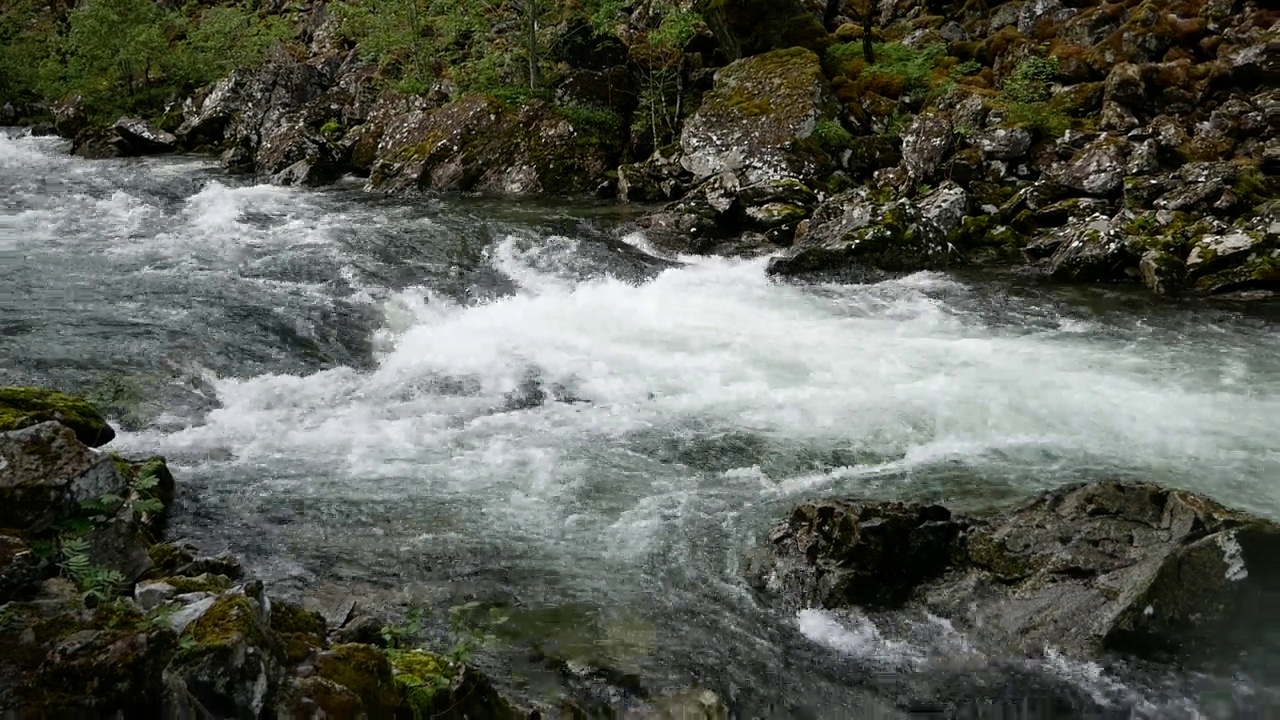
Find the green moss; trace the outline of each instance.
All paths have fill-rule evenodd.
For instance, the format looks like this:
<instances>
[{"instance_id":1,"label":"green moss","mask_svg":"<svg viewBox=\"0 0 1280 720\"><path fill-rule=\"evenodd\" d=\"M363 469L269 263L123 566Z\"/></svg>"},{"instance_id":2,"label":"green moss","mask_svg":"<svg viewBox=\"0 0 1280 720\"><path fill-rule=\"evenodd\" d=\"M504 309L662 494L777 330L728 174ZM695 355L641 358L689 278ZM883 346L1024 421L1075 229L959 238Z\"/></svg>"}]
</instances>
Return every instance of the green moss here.
<instances>
[{"instance_id":1,"label":"green moss","mask_svg":"<svg viewBox=\"0 0 1280 720\"><path fill-rule=\"evenodd\" d=\"M361 698L367 713L375 716L380 715L399 706L400 697L393 675L392 665L385 651L371 645L351 643L336 645L316 659L316 669L319 676L346 688Z\"/></svg>"},{"instance_id":2,"label":"green moss","mask_svg":"<svg viewBox=\"0 0 1280 720\"><path fill-rule=\"evenodd\" d=\"M1253 206L1276 196L1274 180L1263 174L1256 164L1251 164L1242 169L1233 184L1232 189L1241 202L1248 206Z\"/></svg>"},{"instance_id":3,"label":"green moss","mask_svg":"<svg viewBox=\"0 0 1280 720\"><path fill-rule=\"evenodd\" d=\"M454 676L453 669L438 656L423 650L409 650L405 651L388 651L394 671L395 682L404 696L406 704L416 717L429 717L434 709L440 693L448 691L452 684Z\"/></svg>"},{"instance_id":4,"label":"green moss","mask_svg":"<svg viewBox=\"0 0 1280 720\"><path fill-rule=\"evenodd\" d=\"M327 634L327 623L324 617L318 613L284 601L276 601L272 603L270 623L272 629L279 632L290 633L308 633L323 637Z\"/></svg>"},{"instance_id":5,"label":"green moss","mask_svg":"<svg viewBox=\"0 0 1280 720\"><path fill-rule=\"evenodd\" d=\"M331 118L323 124L320 129L320 133L327 138L332 140L340 138L344 132L344 128L342 124L339 120Z\"/></svg>"},{"instance_id":6,"label":"green moss","mask_svg":"<svg viewBox=\"0 0 1280 720\"><path fill-rule=\"evenodd\" d=\"M244 595L228 594L216 599L214 603L204 614L185 629L182 636L184 645L173 662L178 665L195 664L212 654L231 652L242 642L255 647L277 649L276 643L259 621L249 600Z\"/></svg>"},{"instance_id":7,"label":"green moss","mask_svg":"<svg viewBox=\"0 0 1280 720\"><path fill-rule=\"evenodd\" d=\"M216 594L230 589L232 582L227 576L205 573L198 576L190 577L177 576L164 578L160 581L173 586L178 593L204 592Z\"/></svg>"},{"instance_id":8,"label":"green moss","mask_svg":"<svg viewBox=\"0 0 1280 720\"><path fill-rule=\"evenodd\" d=\"M48 421L57 421L72 429L81 442L96 448L114 439L115 432L97 410L85 400L48 389L32 387L0 387L0 432L15 430Z\"/></svg>"},{"instance_id":9,"label":"green moss","mask_svg":"<svg viewBox=\"0 0 1280 720\"><path fill-rule=\"evenodd\" d=\"M852 146L854 137L839 123L832 120L822 120L817 123L812 136L822 150L829 154L838 153Z\"/></svg>"}]
</instances>

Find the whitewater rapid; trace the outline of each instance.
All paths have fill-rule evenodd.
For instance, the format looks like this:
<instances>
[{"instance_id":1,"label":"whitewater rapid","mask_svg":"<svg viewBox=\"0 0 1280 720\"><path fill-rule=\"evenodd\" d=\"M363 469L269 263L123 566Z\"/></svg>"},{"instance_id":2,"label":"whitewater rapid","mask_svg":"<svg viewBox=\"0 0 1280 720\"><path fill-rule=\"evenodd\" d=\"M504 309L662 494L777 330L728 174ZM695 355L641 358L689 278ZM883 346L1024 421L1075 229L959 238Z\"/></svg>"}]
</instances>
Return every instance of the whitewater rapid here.
<instances>
[{"instance_id":1,"label":"whitewater rapid","mask_svg":"<svg viewBox=\"0 0 1280 720\"><path fill-rule=\"evenodd\" d=\"M1280 519L1280 343L1273 320L1213 305L1158 306L1119 292L1070 293L981 278L925 273L868 286L795 286L769 279L762 260L644 257L643 237L617 237L597 208L516 210L484 199L377 199L344 187L323 191L280 188L220 176L203 158L88 163L63 156L55 141L0 138L0 379L87 388L121 375L174 402L168 413L121 433L113 448L168 456L185 489L175 527L198 542L225 538L268 579L300 593L353 592L394 602L478 595L530 611L573 607L572 622L596 629L587 646L606 661L678 683L700 668L718 668L716 682L749 689L772 676L779 688L751 690L768 698L816 693L842 708L853 656L868 662L899 651L894 672L908 672L922 651L858 621L815 613L777 619L754 601L737 572L742 552L796 501L827 493L941 500L963 507L1013 499L1066 482L1107 476L1145 479L1205 492L1224 502ZM646 642L605 642L619 627L646 627ZM217 399L188 406L179 400L196 385ZM1059 675L1094 671L1046 656Z\"/></svg>"}]
</instances>

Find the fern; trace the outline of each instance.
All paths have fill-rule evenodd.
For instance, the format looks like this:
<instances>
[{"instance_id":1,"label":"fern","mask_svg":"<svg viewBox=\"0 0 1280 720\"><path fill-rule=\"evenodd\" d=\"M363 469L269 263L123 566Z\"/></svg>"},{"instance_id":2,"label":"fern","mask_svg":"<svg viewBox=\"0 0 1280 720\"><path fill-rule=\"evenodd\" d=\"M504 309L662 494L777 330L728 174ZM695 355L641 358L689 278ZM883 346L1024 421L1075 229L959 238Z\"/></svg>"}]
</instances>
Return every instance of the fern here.
<instances>
[{"instance_id":1,"label":"fern","mask_svg":"<svg viewBox=\"0 0 1280 720\"><path fill-rule=\"evenodd\" d=\"M101 515L113 513L121 504L125 502L125 498L114 494L108 493L96 499L83 500L80 504L81 509L88 513Z\"/></svg>"}]
</instances>

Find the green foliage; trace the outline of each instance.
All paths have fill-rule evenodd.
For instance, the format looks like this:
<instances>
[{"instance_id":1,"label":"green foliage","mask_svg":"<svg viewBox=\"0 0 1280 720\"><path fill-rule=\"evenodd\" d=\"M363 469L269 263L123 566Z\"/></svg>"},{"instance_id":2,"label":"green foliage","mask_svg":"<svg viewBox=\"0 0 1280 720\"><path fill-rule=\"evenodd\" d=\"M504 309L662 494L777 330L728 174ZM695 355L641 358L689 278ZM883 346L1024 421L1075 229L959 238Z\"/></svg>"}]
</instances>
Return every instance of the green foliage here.
<instances>
[{"instance_id":1,"label":"green foliage","mask_svg":"<svg viewBox=\"0 0 1280 720\"><path fill-rule=\"evenodd\" d=\"M875 61L865 72L871 74L881 74L902 80L904 92L911 92L931 89L937 84L936 71L946 54L945 45L931 45L920 48L911 48L899 43L875 44Z\"/></svg>"},{"instance_id":2,"label":"green foliage","mask_svg":"<svg viewBox=\"0 0 1280 720\"><path fill-rule=\"evenodd\" d=\"M1052 99L1051 84L1058 71L1058 59L1051 56L1032 56L1020 63L1005 81L999 92L999 104L1006 113L1010 123L1032 128L1047 136L1056 137L1064 133L1074 125L1070 115Z\"/></svg>"},{"instance_id":3,"label":"green foliage","mask_svg":"<svg viewBox=\"0 0 1280 720\"><path fill-rule=\"evenodd\" d=\"M1050 85L1058 71L1058 58L1051 56L1032 56L1021 62L1003 84L1000 90L1001 97L1011 103L1029 104L1047 101L1050 97Z\"/></svg>"},{"instance_id":4,"label":"green foliage","mask_svg":"<svg viewBox=\"0 0 1280 720\"><path fill-rule=\"evenodd\" d=\"M119 594L127 582L127 578L117 570L104 568L92 564L88 556L89 542L83 538L64 538L61 547L62 560L59 565L68 578L72 580L81 591L86 601L104 602Z\"/></svg>"},{"instance_id":5,"label":"green foliage","mask_svg":"<svg viewBox=\"0 0 1280 720\"><path fill-rule=\"evenodd\" d=\"M673 6L666 8L658 27L648 34L648 42L656 48L667 50L682 50L698 33L703 24L701 16L696 12Z\"/></svg>"},{"instance_id":6,"label":"green foliage","mask_svg":"<svg viewBox=\"0 0 1280 720\"><path fill-rule=\"evenodd\" d=\"M572 104L557 107L557 111L568 120L577 129L581 131L589 131L597 136L610 135L618 132L622 128L623 120L614 110L588 105Z\"/></svg>"},{"instance_id":7,"label":"green foliage","mask_svg":"<svg viewBox=\"0 0 1280 720\"><path fill-rule=\"evenodd\" d=\"M182 11L170 10L152 0L88 0L72 10L61 24L32 0L16 0L0 17L0 99L57 99L78 94L90 114L102 121L121 114L154 112L176 92L212 82L235 69L260 63L270 46L287 39L293 32L281 17L260 14L234 4L206 8L193 3Z\"/></svg>"},{"instance_id":8,"label":"green foliage","mask_svg":"<svg viewBox=\"0 0 1280 720\"><path fill-rule=\"evenodd\" d=\"M41 5L33 0L9 0L3 4L4 10L0 14L0 105L11 102L21 104L39 99L42 67L45 59L53 56L57 42L57 28L47 13L41 11Z\"/></svg>"},{"instance_id":9,"label":"green foliage","mask_svg":"<svg viewBox=\"0 0 1280 720\"><path fill-rule=\"evenodd\" d=\"M853 143L853 137L840 123L830 120L824 120L817 123L814 129L813 137L821 149L829 153L835 153L851 147Z\"/></svg>"},{"instance_id":10,"label":"green foliage","mask_svg":"<svg viewBox=\"0 0 1280 720\"><path fill-rule=\"evenodd\" d=\"M587 0L587 9L589 21L594 32L598 35L608 35L613 33L623 10L631 4L631 0Z\"/></svg>"},{"instance_id":11,"label":"green foliage","mask_svg":"<svg viewBox=\"0 0 1280 720\"><path fill-rule=\"evenodd\" d=\"M180 48L186 80L198 84L213 82L238 68L254 66L262 61L271 47L287 40L293 33L279 16L261 17L245 9L234 6L215 6L206 10L188 31L185 41Z\"/></svg>"}]
</instances>

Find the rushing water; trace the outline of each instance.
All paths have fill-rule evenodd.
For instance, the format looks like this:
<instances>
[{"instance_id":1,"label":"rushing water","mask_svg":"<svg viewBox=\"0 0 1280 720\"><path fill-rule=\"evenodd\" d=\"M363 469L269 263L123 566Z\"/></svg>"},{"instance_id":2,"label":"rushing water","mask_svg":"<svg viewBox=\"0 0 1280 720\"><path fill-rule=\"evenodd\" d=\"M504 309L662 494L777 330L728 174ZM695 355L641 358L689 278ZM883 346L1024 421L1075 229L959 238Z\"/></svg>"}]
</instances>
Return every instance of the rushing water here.
<instances>
[{"instance_id":1,"label":"rushing water","mask_svg":"<svg viewBox=\"0 0 1280 720\"><path fill-rule=\"evenodd\" d=\"M947 690L929 686L929 657L972 653L941 619L924 639L890 638L863 620L810 611L788 618L759 604L740 577L739 557L798 500L830 493L935 499L963 506L1003 501L1073 480L1112 476L1149 479L1206 492L1227 503L1280 519L1280 340L1274 311L1189 302L1174 306L1121 290L1053 290L1013 281L922 274L872 286L795 286L769 281L760 260L658 259L614 237L617 208L521 205L473 198L385 200L352 185L316 191L258 185L221 175L206 158L89 162L67 157L58 140L0 136L0 383L35 382L94 392L144 390L115 447L169 456L184 490L175 527L208 549L220 537L274 585L319 602L354 594L373 606L422 601L442 606L474 598L506 607L509 642L634 678L648 690L701 684L733 699L747 716L872 717L915 696L936 699ZM1249 679L1209 696L1185 678L1136 685L1051 650L1028 666L1074 686L1123 717L1231 717L1230 703L1280 678ZM508 656L511 673L536 672Z\"/></svg>"}]
</instances>

